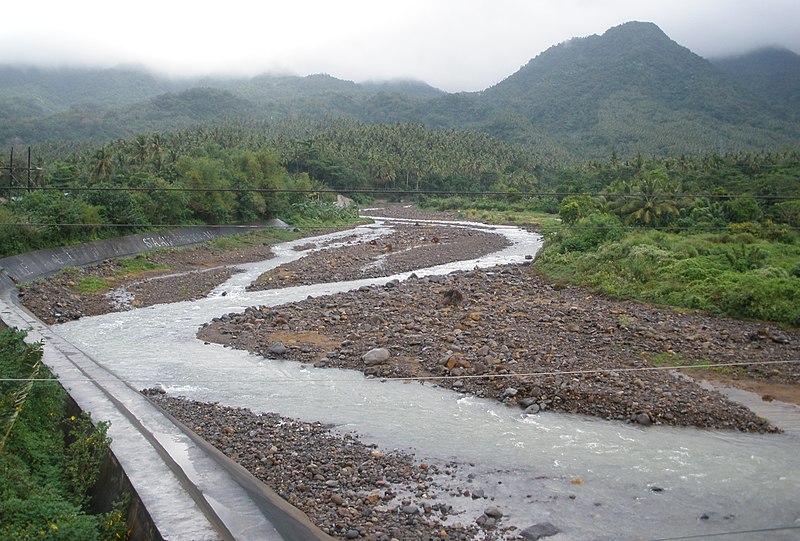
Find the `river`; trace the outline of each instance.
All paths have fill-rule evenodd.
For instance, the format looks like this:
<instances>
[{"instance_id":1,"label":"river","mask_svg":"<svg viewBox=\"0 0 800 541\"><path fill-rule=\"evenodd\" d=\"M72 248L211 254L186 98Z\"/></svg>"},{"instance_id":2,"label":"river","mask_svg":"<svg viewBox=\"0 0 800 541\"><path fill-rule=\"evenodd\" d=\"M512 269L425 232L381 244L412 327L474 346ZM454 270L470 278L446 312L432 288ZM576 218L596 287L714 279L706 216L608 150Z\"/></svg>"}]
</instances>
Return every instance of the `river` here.
<instances>
[{"instance_id":1,"label":"river","mask_svg":"<svg viewBox=\"0 0 800 541\"><path fill-rule=\"evenodd\" d=\"M388 449L412 450L419 460L439 464L455 460L462 464L460 481L485 492L505 514L502 524L523 527L549 520L562 531L550 539L647 540L709 536L714 539L797 540L800 532L800 470L797 457L800 441L798 434L762 435L656 426L648 427L548 412L525 418L518 408L508 408L497 402L469 397L433 386L367 379L360 372L316 368L289 361L271 360L195 339L196 330L204 323L223 314L242 311L249 306L271 306L407 277L409 273L383 278L246 293L245 286L263 272L309 253L293 249L297 246L351 241L352 230L276 245L274 259L242 266L243 270L202 300L162 305L87 318L54 327L56 332L138 389L162 385L172 394L336 425L340 431L356 431L364 440ZM540 248L540 237L513 227L493 227L512 242L511 246L487 257L415 271L418 276L511 263L521 263ZM456 497L454 504L465 511L454 520L471 521L487 506L487 501ZM357 228L360 242L377 237L392 226L387 221ZM727 532L766 531L756 533L715 536Z\"/></svg>"}]
</instances>

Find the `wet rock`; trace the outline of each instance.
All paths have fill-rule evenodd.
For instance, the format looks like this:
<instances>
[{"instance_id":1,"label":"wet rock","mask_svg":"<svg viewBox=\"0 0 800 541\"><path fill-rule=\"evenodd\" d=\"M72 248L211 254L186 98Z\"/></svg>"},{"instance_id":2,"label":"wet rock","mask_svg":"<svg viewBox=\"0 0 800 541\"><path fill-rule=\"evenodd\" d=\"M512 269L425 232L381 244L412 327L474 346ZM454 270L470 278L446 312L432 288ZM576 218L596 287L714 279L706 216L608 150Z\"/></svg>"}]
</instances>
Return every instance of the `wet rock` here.
<instances>
[{"instance_id":1,"label":"wet rock","mask_svg":"<svg viewBox=\"0 0 800 541\"><path fill-rule=\"evenodd\" d=\"M536 541L544 537L549 537L557 534L561 531L549 522L543 522L524 529L520 534L523 539L532 541Z\"/></svg>"},{"instance_id":2,"label":"wet rock","mask_svg":"<svg viewBox=\"0 0 800 541\"><path fill-rule=\"evenodd\" d=\"M524 413L527 415L534 415L539 413L541 408L538 404L535 403L525 408Z\"/></svg>"}]
</instances>

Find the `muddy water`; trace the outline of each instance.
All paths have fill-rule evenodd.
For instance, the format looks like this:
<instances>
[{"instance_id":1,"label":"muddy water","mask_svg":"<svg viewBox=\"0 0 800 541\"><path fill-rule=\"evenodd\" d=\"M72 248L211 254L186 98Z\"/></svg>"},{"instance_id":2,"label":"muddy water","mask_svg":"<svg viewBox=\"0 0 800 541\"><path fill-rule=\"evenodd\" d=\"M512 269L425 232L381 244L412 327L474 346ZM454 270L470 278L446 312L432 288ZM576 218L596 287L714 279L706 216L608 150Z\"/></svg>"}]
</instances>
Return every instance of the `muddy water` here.
<instances>
[{"instance_id":1,"label":"muddy water","mask_svg":"<svg viewBox=\"0 0 800 541\"><path fill-rule=\"evenodd\" d=\"M504 510L503 524L523 527L547 520L563 531L552 539L617 539L644 540L781 527L800 527L800 470L797 457L800 439L796 434L765 436L661 427L643 427L552 413L527 417L496 402L467 397L430 385L377 381L352 371L319 369L292 362L269 360L216 345L207 345L195 338L197 328L212 318L253 305L277 305L406 276L247 293L244 288L262 272L303 255L292 248L311 242L305 239L276 247L276 259L243 267L247 269L200 301L163 305L80 320L57 327L56 331L138 388L164 385L170 392L196 399L334 424L383 447L413 450L420 460L437 463L454 460L464 464L458 479L442 479L446 484L480 489L494 501L455 496L453 504L465 512L454 519L470 523L491 503ZM496 228L513 242L512 246L482 259L415 271L418 276L507 262L522 262L539 249L539 238L520 229ZM384 233L391 224L380 222L358 229L359 239L347 239L352 230L316 238L319 244L362 242ZM797 539L798 529L720 537L724 539Z\"/></svg>"}]
</instances>

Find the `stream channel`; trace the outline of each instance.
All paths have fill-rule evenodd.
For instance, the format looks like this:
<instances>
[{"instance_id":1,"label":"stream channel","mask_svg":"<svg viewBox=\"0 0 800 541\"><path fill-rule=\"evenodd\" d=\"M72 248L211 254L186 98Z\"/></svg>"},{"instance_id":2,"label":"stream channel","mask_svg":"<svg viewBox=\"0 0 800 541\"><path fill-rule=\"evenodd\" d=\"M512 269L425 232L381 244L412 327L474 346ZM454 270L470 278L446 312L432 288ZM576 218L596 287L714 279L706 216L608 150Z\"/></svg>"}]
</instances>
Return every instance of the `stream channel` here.
<instances>
[{"instance_id":1,"label":"stream channel","mask_svg":"<svg viewBox=\"0 0 800 541\"><path fill-rule=\"evenodd\" d=\"M410 272L384 278L252 292L244 291L247 285L265 271L298 258L322 246L367 241L388 232L396 219L376 219L375 223L352 230L275 245L275 259L239 266L246 271L235 275L205 299L156 306L83 319L52 328L56 332L138 389L163 385L170 394L336 425L338 430L357 432L363 440L385 449L411 450L420 461L436 464L460 462L459 479L439 479L445 485L482 489L494 501L438 494L464 512L453 519L469 524L490 504L505 512L501 524L522 528L548 520L562 531L548 540L648 540L682 538L797 540L800 536L800 436L796 433L769 435L655 426L646 427L586 417L546 412L525 417L517 407L509 408L495 401L468 397L428 384L412 384L365 378L360 372L313 367L290 361L272 360L198 340L195 335L200 325L226 313L243 311L248 306L277 305L408 277ZM419 277L506 263L522 263L540 247L539 236L513 227L494 227L463 223L463 227L481 227L507 236L513 245L486 257L414 271ZM312 242L319 247L298 251L293 248ZM716 534L750 531L735 535Z\"/></svg>"}]
</instances>

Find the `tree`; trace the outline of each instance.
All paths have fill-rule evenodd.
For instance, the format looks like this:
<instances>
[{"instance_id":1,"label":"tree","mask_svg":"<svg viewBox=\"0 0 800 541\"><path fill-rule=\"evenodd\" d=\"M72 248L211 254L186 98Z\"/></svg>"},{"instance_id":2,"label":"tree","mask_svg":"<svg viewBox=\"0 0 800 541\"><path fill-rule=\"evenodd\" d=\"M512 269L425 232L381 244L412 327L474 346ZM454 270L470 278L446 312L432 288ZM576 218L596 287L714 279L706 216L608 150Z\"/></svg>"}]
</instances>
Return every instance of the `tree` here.
<instances>
[{"instance_id":1,"label":"tree","mask_svg":"<svg viewBox=\"0 0 800 541\"><path fill-rule=\"evenodd\" d=\"M106 147L102 147L96 151L93 157L94 163L90 177L94 180L106 180L109 178L111 171L111 153Z\"/></svg>"},{"instance_id":2,"label":"tree","mask_svg":"<svg viewBox=\"0 0 800 541\"><path fill-rule=\"evenodd\" d=\"M680 212L674 198L678 193L677 185L671 184L665 170L658 168L642 174L634 186L629 196L624 196L624 202L618 207L618 212L627 223L649 226L661 225L669 222L670 218L679 216Z\"/></svg>"},{"instance_id":3,"label":"tree","mask_svg":"<svg viewBox=\"0 0 800 541\"><path fill-rule=\"evenodd\" d=\"M579 195L575 196L568 196L563 199L559 211L559 215L563 223L568 224L572 224L578 221L579 219L584 218L597 211L598 207L597 203L591 196L585 195Z\"/></svg>"}]
</instances>

